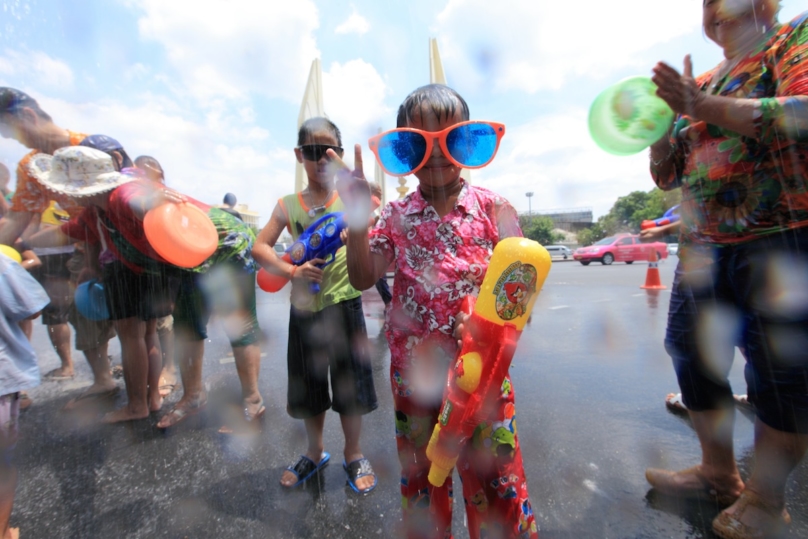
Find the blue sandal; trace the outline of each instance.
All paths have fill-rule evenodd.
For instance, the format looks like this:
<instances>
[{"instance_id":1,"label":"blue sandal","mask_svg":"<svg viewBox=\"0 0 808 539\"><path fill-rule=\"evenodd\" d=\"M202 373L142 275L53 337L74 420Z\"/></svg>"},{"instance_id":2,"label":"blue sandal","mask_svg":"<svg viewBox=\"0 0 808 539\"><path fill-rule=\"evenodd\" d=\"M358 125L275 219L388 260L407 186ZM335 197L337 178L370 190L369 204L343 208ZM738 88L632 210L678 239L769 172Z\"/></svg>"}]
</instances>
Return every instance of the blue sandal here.
<instances>
[{"instance_id":1,"label":"blue sandal","mask_svg":"<svg viewBox=\"0 0 808 539\"><path fill-rule=\"evenodd\" d=\"M343 461L343 467L348 477L348 483L355 492L359 494L366 494L372 491L377 486L378 480L376 475L368 459L363 457L347 464ZM356 486L356 480L367 476L373 476L373 484L365 489L361 490Z\"/></svg>"},{"instance_id":2,"label":"blue sandal","mask_svg":"<svg viewBox=\"0 0 808 539\"><path fill-rule=\"evenodd\" d=\"M294 466L287 467L287 470L292 472L298 479L296 483L287 486L282 483L280 484L287 488L293 488L299 486L304 483L327 465L330 459L330 454L324 451L322 457L319 463L316 463L304 455L303 454Z\"/></svg>"}]
</instances>

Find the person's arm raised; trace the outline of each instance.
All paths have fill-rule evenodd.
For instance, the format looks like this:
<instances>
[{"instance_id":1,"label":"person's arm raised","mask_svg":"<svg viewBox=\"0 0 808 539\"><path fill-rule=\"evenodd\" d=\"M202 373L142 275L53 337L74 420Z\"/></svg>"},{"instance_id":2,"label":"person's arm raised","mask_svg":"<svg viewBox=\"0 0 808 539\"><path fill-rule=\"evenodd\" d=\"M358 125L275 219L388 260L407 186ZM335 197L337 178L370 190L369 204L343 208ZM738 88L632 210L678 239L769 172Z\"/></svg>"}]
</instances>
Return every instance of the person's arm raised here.
<instances>
[{"instance_id":1,"label":"person's arm raised","mask_svg":"<svg viewBox=\"0 0 808 539\"><path fill-rule=\"evenodd\" d=\"M688 115L693 119L708 123L753 139L770 138L776 130L777 136L795 140L806 138L805 127L808 123L808 96L802 95L779 96L775 98L751 99L710 95L701 91L693 76L692 64L689 54L684 59L684 70L683 74L662 61L654 67L652 79L658 86L657 95L665 101L675 112Z\"/></svg>"},{"instance_id":2,"label":"person's arm raised","mask_svg":"<svg viewBox=\"0 0 808 539\"><path fill-rule=\"evenodd\" d=\"M353 170L330 148L327 153L337 168L337 188L339 195L346 207L346 213L349 225L348 239L346 247L349 278L351 285L358 290L366 290L373 286L386 271L388 264L387 260L381 255L370 253L368 229L371 203L370 198L370 186L364 175L361 146L356 143L355 148L355 165Z\"/></svg>"}]
</instances>

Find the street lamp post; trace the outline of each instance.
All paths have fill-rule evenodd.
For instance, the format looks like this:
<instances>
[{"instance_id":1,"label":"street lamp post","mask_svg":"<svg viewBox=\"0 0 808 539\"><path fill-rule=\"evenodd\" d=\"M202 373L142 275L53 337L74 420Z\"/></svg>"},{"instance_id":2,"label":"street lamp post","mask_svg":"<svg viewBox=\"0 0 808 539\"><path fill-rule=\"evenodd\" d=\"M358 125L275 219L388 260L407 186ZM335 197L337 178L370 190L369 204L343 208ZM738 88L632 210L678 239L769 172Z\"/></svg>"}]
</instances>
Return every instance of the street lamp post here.
<instances>
[{"instance_id":1,"label":"street lamp post","mask_svg":"<svg viewBox=\"0 0 808 539\"><path fill-rule=\"evenodd\" d=\"M526 195L527 199L528 197L529 209L529 215L532 220L532 215L531 200L534 193L532 192L527 192Z\"/></svg>"}]
</instances>

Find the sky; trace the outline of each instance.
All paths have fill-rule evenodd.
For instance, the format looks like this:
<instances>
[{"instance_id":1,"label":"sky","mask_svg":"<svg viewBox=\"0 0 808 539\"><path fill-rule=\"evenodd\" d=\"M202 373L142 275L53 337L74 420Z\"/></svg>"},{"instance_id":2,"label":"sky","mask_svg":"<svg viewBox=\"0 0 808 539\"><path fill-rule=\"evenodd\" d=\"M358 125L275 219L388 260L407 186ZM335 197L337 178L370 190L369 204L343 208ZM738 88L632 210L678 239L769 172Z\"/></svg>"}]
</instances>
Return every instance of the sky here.
<instances>
[{"instance_id":1,"label":"sky","mask_svg":"<svg viewBox=\"0 0 808 539\"><path fill-rule=\"evenodd\" d=\"M36 98L59 126L88 134L105 133L121 141L131 156L150 154L162 163L169 186L206 202L217 203L230 191L266 221L279 198L293 191L297 118L312 60L321 58L325 112L342 130L344 147L362 143L367 177L374 173L366 140L380 129L394 129L397 108L409 92L429 82L429 38L437 38L447 82L469 102L472 119L499 121L508 126L497 157L487 168L473 171L472 182L504 195L519 211L590 207L596 217L606 213L620 195L652 188L646 152L622 158L600 151L587 132L588 106L603 89L627 76L646 75L660 59L680 68L685 54L692 54L696 73L710 69L722 59L720 49L702 35L701 0L580 0L571 3L542 0L352 0L261 0L0 0L0 85L20 88ZM0 139L0 160L13 171L26 149L14 141ZM800 12L797 0L784 0L780 20L788 21ZM388 197L397 196L398 178L386 178ZM410 175L406 183L411 190L418 182Z\"/></svg>"}]
</instances>

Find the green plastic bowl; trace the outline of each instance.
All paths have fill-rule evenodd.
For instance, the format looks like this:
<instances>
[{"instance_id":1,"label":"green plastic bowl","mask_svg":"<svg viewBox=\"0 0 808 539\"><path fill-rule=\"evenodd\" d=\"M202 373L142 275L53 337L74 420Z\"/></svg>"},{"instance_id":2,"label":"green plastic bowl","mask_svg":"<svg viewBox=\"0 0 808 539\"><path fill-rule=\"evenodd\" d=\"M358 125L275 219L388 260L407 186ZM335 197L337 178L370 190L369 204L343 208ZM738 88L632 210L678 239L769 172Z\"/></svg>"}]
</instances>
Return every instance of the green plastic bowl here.
<instances>
[{"instance_id":1,"label":"green plastic bowl","mask_svg":"<svg viewBox=\"0 0 808 539\"><path fill-rule=\"evenodd\" d=\"M590 109L588 121L590 134L598 146L606 152L620 156L634 155L664 137L670 127L674 114L668 105L655 94L657 87L650 78L638 76L626 79L609 87L597 96Z\"/></svg>"}]
</instances>

